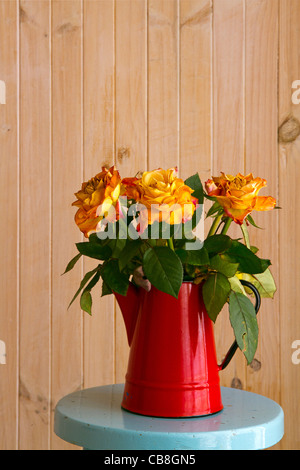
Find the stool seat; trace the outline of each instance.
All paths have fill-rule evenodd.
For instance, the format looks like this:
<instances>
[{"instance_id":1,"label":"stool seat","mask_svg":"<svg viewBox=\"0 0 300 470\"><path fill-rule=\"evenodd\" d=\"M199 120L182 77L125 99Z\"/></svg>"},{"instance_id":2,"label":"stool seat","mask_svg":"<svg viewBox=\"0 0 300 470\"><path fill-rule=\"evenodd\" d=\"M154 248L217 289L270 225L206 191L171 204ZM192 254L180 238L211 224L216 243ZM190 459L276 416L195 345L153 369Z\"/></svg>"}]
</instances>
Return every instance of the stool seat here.
<instances>
[{"instance_id":1,"label":"stool seat","mask_svg":"<svg viewBox=\"0 0 300 470\"><path fill-rule=\"evenodd\" d=\"M275 402L263 396L250 392L225 387L221 387L222 399L224 407L222 411L210 416L186 418L164 418L150 417L134 414L121 408L124 384L115 384L81 390L67 395L58 402L55 411L54 431L61 439L89 450L256 450L270 448L282 439L284 431L284 416L282 408Z\"/></svg>"}]
</instances>

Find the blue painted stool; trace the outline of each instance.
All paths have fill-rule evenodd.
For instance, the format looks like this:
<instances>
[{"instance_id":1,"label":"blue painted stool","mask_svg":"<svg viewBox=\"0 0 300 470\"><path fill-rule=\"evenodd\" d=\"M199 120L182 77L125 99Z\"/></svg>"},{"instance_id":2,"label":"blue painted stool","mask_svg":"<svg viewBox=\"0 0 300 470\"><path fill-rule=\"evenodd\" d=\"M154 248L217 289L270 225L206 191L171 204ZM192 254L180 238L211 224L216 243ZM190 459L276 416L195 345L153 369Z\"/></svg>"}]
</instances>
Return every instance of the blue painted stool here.
<instances>
[{"instance_id":1,"label":"blue painted stool","mask_svg":"<svg viewBox=\"0 0 300 470\"><path fill-rule=\"evenodd\" d=\"M263 396L249 392L225 387L221 387L224 409L218 413L206 417L180 418L157 418L143 416L131 413L121 408L121 404L124 387L123 383L87 389L75 392L61 399L56 406L54 430L59 437L68 442L90 450L221 450L254 450L270 448L282 439L284 431L284 415L281 407L273 401Z\"/></svg>"}]
</instances>

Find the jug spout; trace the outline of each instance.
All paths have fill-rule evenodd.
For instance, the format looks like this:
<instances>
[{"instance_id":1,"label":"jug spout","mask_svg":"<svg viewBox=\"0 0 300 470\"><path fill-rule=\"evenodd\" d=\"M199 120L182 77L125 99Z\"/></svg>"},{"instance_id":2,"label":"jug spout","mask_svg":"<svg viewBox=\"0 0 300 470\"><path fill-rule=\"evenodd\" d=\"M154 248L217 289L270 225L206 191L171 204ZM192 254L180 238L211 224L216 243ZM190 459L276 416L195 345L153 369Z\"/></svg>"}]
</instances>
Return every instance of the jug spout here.
<instances>
[{"instance_id":1,"label":"jug spout","mask_svg":"<svg viewBox=\"0 0 300 470\"><path fill-rule=\"evenodd\" d=\"M114 293L122 314L126 328L128 343L130 347L133 338L136 322L138 314L139 300L139 289L130 282L126 296L124 296L115 292Z\"/></svg>"}]
</instances>

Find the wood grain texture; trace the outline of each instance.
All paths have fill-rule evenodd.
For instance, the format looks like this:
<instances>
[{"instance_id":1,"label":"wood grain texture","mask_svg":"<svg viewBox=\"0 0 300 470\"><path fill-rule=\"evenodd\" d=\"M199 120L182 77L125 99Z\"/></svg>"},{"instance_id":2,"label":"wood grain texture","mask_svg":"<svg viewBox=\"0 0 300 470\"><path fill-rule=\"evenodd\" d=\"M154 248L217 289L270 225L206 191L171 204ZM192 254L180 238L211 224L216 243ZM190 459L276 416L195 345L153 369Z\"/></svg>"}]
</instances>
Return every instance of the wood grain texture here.
<instances>
[{"instance_id":1,"label":"wood grain texture","mask_svg":"<svg viewBox=\"0 0 300 470\"><path fill-rule=\"evenodd\" d=\"M80 188L83 180L82 141L82 5L80 0L71 1L52 1L52 322L51 341L52 345L51 362L51 398L53 411L58 400L63 396L82 387L83 383L83 350L82 337L83 319L79 304L73 305L67 310L69 304L80 283L83 274L79 263L73 271L61 277L69 260L75 256L76 252L75 243L81 241L81 235L74 222L75 208L70 206L75 199L74 193ZM51 439L51 449L72 449L72 446L66 443L52 434ZM53 414L51 424L53 430Z\"/></svg>"},{"instance_id":2,"label":"wood grain texture","mask_svg":"<svg viewBox=\"0 0 300 470\"><path fill-rule=\"evenodd\" d=\"M267 180L268 186L260 194L276 196L281 210L252 215L263 231L250 227L251 244L259 246L261 255L272 260L272 270L278 289L274 300L264 300L259 314L260 340L255 360L248 368L240 350L230 365L220 376L222 385L241 387L267 396L282 404L285 414L285 437L276 448L295 449L300 447L298 392L300 365L292 363L293 341L300 339L299 294L297 287L299 279L300 230L297 214L297 188L300 152L300 105L292 102L293 82L300 79L300 4L297 0L0 0L0 79L6 84L6 104L0 104L0 184L2 188L3 214L0 233L0 292L1 298L0 341L5 341L7 351L6 364L0 363L0 449L71 449L75 447L57 438L53 431L53 412L58 399L79 388L124 381L129 350L122 317L112 297L100 298L100 285L95 287L92 318L81 311L79 301L67 308L85 270L94 265L91 260L78 263L72 272L61 276L68 262L76 253L75 243L84 239L74 222L74 194L85 181L100 171L102 166L117 165L122 177L135 175L140 170L178 166L182 178L198 171L203 181L223 171L227 173L250 172ZM226 310L216 323L216 344L219 361L234 339ZM241 237L239 227L231 226L230 235Z\"/></svg>"},{"instance_id":3,"label":"wood grain texture","mask_svg":"<svg viewBox=\"0 0 300 470\"><path fill-rule=\"evenodd\" d=\"M0 449L16 450L18 446L18 408L17 404L18 388L18 307L19 284L18 275L18 237L19 161L18 136L19 135L18 120L18 59L19 45L18 36L19 32L17 3L12 2L1 2L0 7L0 50L1 64L0 79L5 83L6 93L6 104L0 104L0 153L1 159L0 186L5 189L5 195L1 202L5 204L4 223L0 232L0 256L2 268L0 272L0 293L1 303L0 326L0 340L5 343L6 357L5 364L0 365L0 414L2 425L0 429Z\"/></svg>"},{"instance_id":4,"label":"wood grain texture","mask_svg":"<svg viewBox=\"0 0 300 470\"><path fill-rule=\"evenodd\" d=\"M296 450L300 448L298 389L300 381L300 365L292 363L292 354L296 351L292 347L293 342L300 339L300 327L298 314L300 306L300 295L298 287L300 278L299 267L300 239L299 235L300 231L299 220L297 216L297 193L296 186L299 179L300 139L298 138L289 142L279 142L279 204L282 208L279 214L279 246L280 250L279 265L280 324L280 373L281 384L280 391L281 401L285 414L285 435L282 441L282 449ZM279 100L278 127L282 126L283 122L292 118L300 120L300 104L293 104L292 95L295 91L292 87L293 82L300 79L300 62L299 58L300 36L299 18L300 14L300 3L296 0L280 0L279 11L280 30L279 43Z\"/></svg>"},{"instance_id":5,"label":"wood grain texture","mask_svg":"<svg viewBox=\"0 0 300 470\"><path fill-rule=\"evenodd\" d=\"M179 56L180 69L179 92L179 123L180 127L179 150L179 176L184 179L198 172L203 184L211 177L212 155L212 119L213 115L212 94L213 55L212 44L212 0L185 0L180 2L180 34L179 41L180 45ZM202 238L207 234L210 227L210 219L204 220L204 210L203 215L204 229ZM205 210L211 205L206 203Z\"/></svg>"},{"instance_id":6,"label":"wood grain texture","mask_svg":"<svg viewBox=\"0 0 300 470\"><path fill-rule=\"evenodd\" d=\"M101 171L103 165L109 169L114 163L115 146L114 133L115 87L114 50L114 3L109 0L99 2L89 1L84 2L83 22L83 127L84 141L83 145L84 179L86 181ZM93 289L93 299L92 317L84 313L84 351L83 355L84 365L84 387L90 387L114 382L115 373L114 366L114 347L115 319L114 300L112 296L101 297L101 283ZM84 273L94 268L97 264L92 260L84 260Z\"/></svg>"},{"instance_id":7,"label":"wood grain texture","mask_svg":"<svg viewBox=\"0 0 300 470\"><path fill-rule=\"evenodd\" d=\"M154 169L162 166L168 168L178 166L179 162L179 76L178 72L179 62L179 5L178 0L171 1L157 0L148 0L148 7L148 156L149 168Z\"/></svg>"},{"instance_id":8,"label":"wood grain texture","mask_svg":"<svg viewBox=\"0 0 300 470\"><path fill-rule=\"evenodd\" d=\"M212 145L212 77L212 2L208 0L182 0L180 4L180 161L179 165L180 176L184 179L198 171L201 179L204 183L211 175Z\"/></svg>"},{"instance_id":9,"label":"wood grain texture","mask_svg":"<svg viewBox=\"0 0 300 470\"><path fill-rule=\"evenodd\" d=\"M228 1L214 0L213 5L213 45L214 49L213 64L213 101L214 105L213 122L214 141L213 139L214 161L213 171L218 173L222 170L231 175L244 170L244 53L245 44L244 39L245 28L244 9L244 0L232 0Z\"/></svg>"},{"instance_id":10,"label":"wood grain texture","mask_svg":"<svg viewBox=\"0 0 300 470\"><path fill-rule=\"evenodd\" d=\"M50 126L50 48L49 35L50 1L21 1L20 6L20 160L20 257L20 326L19 360L20 365L19 408L19 449L31 448L32 450L47 448L50 436L50 338L51 311L50 290L51 268L51 225Z\"/></svg>"},{"instance_id":11,"label":"wood grain texture","mask_svg":"<svg viewBox=\"0 0 300 470\"><path fill-rule=\"evenodd\" d=\"M244 0L227 1L219 0L214 0L213 5L213 118L212 126L213 132L213 140L212 175L219 176L222 171L228 174L244 173L244 122L245 118L244 107L244 75L245 33ZM220 373L221 384L225 386L232 386L238 388L246 388L246 379L245 360L242 352L238 351L228 367ZM215 325L216 344L220 363L234 340L233 331L229 321L229 315L227 306L225 306ZM238 226L232 224L229 232L230 236L238 238L242 236Z\"/></svg>"},{"instance_id":12,"label":"wood grain texture","mask_svg":"<svg viewBox=\"0 0 300 470\"><path fill-rule=\"evenodd\" d=\"M115 103L115 161L122 177L133 176L139 172L147 169L147 33L147 2L143 0L116 0L115 21ZM118 306L116 306L115 355L115 383L123 382L127 368L127 363L129 348L124 323Z\"/></svg>"},{"instance_id":13,"label":"wood grain texture","mask_svg":"<svg viewBox=\"0 0 300 470\"><path fill-rule=\"evenodd\" d=\"M261 195L271 195L277 199L278 175L277 120L277 92L278 88L277 77L278 33L278 4L277 0L271 2L252 0L246 3L246 52L245 65L246 69L245 88L245 109L246 173L252 172L254 176L259 176L267 180L267 188L261 191ZM266 299L261 307L258 318L260 333L259 346L255 357L256 365L247 368L247 389L263 394L277 401L281 400L277 385L280 367L279 344L279 292L273 300ZM251 244L259 248L261 257L273 260L271 269L276 282L278 278L278 220L280 216L278 211L270 212L253 212L253 217L259 227L263 226L264 230L258 230L253 227L249 228ZM272 243L266 234L275 234ZM264 74L259 73L263 68Z\"/></svg>"}]
</instances>

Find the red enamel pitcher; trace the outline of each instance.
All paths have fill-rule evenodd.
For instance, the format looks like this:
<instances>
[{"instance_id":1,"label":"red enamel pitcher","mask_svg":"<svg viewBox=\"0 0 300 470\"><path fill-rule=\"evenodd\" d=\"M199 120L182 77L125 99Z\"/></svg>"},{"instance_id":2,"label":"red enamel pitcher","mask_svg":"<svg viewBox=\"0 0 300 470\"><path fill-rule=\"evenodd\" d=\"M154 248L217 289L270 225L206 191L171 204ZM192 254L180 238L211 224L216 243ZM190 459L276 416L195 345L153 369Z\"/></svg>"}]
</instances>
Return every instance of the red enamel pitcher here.
<instances>
[{"instance_id":1,"label":"red enamel pitcher","mask_svg":"<svg viewBox=\"0 0 300 470\"><path fill-rule=\"evenodd\" d=\"M137 288L131 282L126 296L115 294L124 318L130 350L122 407L129 411L144 415L162 417L183 417L202 416L218 412L223 408L220 388L219 371L226 367L237 349L235 341L220 366L217 362L213 326L204 306L201 287L191 282L183 282L177 299L152 287L148 293L142 288ZM259 309L260 301L259 294L253 285L244 281L254 292L256 299L256 313Z\"/></svg>"}]
</instances>

